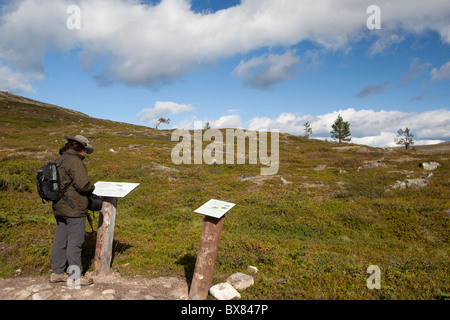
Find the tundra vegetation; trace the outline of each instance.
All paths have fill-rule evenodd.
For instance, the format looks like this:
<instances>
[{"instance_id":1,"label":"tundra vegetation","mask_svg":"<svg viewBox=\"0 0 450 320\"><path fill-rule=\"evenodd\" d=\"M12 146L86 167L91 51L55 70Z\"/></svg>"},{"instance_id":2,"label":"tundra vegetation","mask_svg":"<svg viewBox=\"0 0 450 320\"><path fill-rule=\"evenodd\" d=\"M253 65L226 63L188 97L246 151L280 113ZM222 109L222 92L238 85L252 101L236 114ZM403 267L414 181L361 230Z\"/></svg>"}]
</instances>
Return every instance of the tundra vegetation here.
<instances>
[{"instance_id":1,"label":"tundra vegetation","mask_svg":"<svg viewBox=\"0 0 450 320\"><path fill-rule=\"evenodd\" d=\"M256 266L259 271L255 276L255 284L242 293L242 299L447 299L450 295L449 259L450 213L449 192L450 188L449 143L408 150L402 147L381 149L347 143L339 144L280 133L280 161L278 173L272 176L260 176L261 164L172 164L171 151L177 143L171 141L171 130L157 130L146 127L92 118L78 112L0 92L0 277L30 276L47 277L50 270L50 255L55 224L50 205L42 204L35 187L35 173L47 161L54 160L67 135L83 134L92 142L96 151L86 159L92 181L140 182L140 186L124 199L118 201L112 267L123 275L145 277L174 276L191 280L204 219L193 211L212 198L237 204L226 216L217 259L213 284L225 281L231 273L244 272L249 265ZM433 160L441 164L426 178L430 183L419 189L392 188L396 182L411 178L422 178L426 172L420 163ZM87 234L83 255L84 270L92 270L96 235ZM380 268L381 288L369 290L367 268L374 265ZM93 220L97 231L98 212Z\"/></svg>"}]
</instances>

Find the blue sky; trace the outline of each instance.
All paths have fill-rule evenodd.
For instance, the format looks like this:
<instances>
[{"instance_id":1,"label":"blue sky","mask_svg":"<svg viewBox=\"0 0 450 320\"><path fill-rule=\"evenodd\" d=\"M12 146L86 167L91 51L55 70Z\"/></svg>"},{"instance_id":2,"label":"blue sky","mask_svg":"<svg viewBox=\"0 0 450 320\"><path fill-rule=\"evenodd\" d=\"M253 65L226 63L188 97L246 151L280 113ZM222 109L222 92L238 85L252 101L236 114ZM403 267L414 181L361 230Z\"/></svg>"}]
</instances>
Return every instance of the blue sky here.
<instances>
[{"instance_id":1,"label":"blue sky","mask_svg":"<svg viewBox=\"0 0 450 320\"><path fill-rule=\"evenodd\" d=\"M416 1L353 1L349 0L312 2L300 0L173 0L151 1L126 0L108 1L21 0L3 2L0 24L0 89L76 110L95 117L154 127L156 118L167 117L172 121L161 129L179 128L192 129L195 121L209 122L214 127L235 127L247 129L274 129L303 136L303 125L307 120L311 125L314 138L330 138L331 125L339 114L351 124L352 142L377 146L393 146L396 130L409 127L415 135L417 145L450 141L450 3L444 0ZM373 15L366 10L373 3L380 8L380 29L369 30L365 22ZM80 8L80 29L69 30L66 25L68 19L75 17L66 8L74 4Z\"/></svg>"}]
</instances>

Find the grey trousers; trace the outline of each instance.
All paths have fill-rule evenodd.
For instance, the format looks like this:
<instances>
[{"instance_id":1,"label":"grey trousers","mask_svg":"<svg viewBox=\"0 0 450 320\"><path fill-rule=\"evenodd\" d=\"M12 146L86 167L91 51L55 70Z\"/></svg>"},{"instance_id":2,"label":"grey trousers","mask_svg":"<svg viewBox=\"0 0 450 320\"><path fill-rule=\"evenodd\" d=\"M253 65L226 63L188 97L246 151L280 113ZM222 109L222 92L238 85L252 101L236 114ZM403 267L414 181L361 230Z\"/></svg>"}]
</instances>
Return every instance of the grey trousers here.
<instances>
[{"instance_id":1,"label":"grey trousers","mask_svg":"<svg viewBox=\"0 0 450 320\"><path fill-rule=\"evenodd\" d=\"M61 274L66 271L66 263L73 270L74 266L79 268L79 272L82 273L82 263L81 256L82 246L85 239L86 217L81 217L73 218L69 217L55 216L56 220L56 228L55 235L52 247L51 260L52 273Z\"/></svg>"}]
</instances>

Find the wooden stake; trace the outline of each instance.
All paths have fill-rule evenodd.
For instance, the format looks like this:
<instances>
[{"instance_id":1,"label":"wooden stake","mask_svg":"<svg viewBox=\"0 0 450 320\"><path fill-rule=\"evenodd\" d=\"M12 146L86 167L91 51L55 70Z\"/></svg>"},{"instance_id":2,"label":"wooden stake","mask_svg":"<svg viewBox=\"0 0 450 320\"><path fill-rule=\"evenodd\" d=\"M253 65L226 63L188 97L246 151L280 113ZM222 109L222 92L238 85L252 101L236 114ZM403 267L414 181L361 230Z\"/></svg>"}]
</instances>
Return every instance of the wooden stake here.
<instances>
[{"instance_id":1,"label":"wooden stake","mask_svg":"<svg viewBox=\"0 0 450 320\"><path fill-rule=\"evenodd\" d=\"M114 234L116 210L117 206L117 198L103 197L103 205L99 217L99 222L98 226L96 247L95 254L93 276L103 276L109 273L111 265L113 240Z\"/></svg>"},{"instance_id":2,"label":"wooden stake","mask_svg":"<svg viewBox=\"0 0 450 320\"><path fill-rule=\"evenodd\" d=\"M211 288L214 272L214 266L216 261L221 234L225 216L219 219L207 216L205 216L204 221L202 234L193 277L189 295L189 300L203 300L207 298L209 289Z\"/></svg>"}]
</instances>

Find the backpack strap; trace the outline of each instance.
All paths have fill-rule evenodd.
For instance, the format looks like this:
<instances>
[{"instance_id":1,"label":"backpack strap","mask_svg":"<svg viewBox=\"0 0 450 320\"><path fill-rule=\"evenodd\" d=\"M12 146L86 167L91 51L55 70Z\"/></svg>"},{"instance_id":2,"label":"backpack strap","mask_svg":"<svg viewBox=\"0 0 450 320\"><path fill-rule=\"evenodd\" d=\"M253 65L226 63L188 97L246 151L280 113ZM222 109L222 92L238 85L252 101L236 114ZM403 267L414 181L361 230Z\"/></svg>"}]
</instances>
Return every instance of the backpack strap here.
<instances>
[{"instance_id":1,"label":"backpack strap","mask_svg":"<svg viewBox=\"0 0 450 320\"><path fill-rule=\"evenodd\" d=\"M73 210L75 207L75 205L68 199L64 193L63 193L61 197ZM65 191L66 190L62 191L65 192ZM66 187L65 189L67 189ZM69 185L70 187L70 184Z\"/></svg>"},{"instance_id":2,"label":"backpack strap","mask_svg":"<svg viewBox=\"0 0 450 320\"><path fill-rule=\"evenodd\" d=\"M68 155L65 157L61 159L59 163L56 163L57 168L58 167L62 165L60 164L64 163L62 162L73 155L68 154L70 155Z\"/></svg>"}]
</instances>

